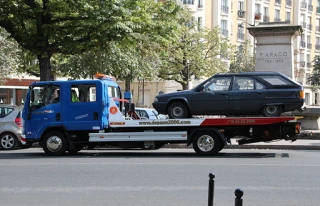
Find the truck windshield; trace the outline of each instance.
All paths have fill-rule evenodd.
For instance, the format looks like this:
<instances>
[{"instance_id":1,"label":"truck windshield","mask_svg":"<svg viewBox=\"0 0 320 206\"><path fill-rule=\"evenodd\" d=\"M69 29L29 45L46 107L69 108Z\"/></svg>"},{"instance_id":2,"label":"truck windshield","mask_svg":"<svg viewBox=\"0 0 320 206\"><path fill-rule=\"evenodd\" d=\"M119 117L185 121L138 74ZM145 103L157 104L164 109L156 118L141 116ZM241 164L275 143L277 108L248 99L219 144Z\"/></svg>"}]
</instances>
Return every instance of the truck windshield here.
<instances>
[{"instance_id":1,"label":"truck windshield","mask_svg":"<svg viewBox=\"0 0 320 206\"><path fill-rule=\"evenodd\" d=\"M30 106L31 110L35 110L50 104L58 103L60 98L59 96L59 92L60 90L59 86L53 85L40 85L42 86L37 86L33 87L31 91Z\"/></svg>"}]
</instances>

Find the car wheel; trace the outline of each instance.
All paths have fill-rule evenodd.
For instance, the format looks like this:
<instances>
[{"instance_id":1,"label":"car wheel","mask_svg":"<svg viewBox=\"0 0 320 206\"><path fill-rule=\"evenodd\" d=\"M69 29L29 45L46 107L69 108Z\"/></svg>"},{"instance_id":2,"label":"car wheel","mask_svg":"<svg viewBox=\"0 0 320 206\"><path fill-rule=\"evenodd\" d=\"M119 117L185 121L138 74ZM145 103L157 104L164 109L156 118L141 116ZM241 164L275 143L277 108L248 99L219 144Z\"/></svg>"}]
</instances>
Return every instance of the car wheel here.
<instances>
[{"instance_id":1,"label":"car wheel","mask_svg":"<svg viewBox=\"0 0 320 206\"><path fill-rule=\"evenodd\" d=\"M170 119L177 119L186 118L190 115L189 114L187 107L184 104L179 102L177 102L170 104L170 106L168 108L168 115Z\"/></svg>"},{"instance_id":2,"label":"car wheel","mask_svg":"<svg viewBox=\"0 0 320 206\"><path fill-rule=\"evenodd\" d=\"M46 134L42 142L43 149L47 155L53 156L57 156L65 154L68 148L67 143L66 137L60 132L48 132L50 133Z\"/></svg>"},{"instance_id":3,"label":"car wheel","mask_svg":"<svg viewBox=\"0 0 320 206\"><path fill-rule=\"evenodd\" d=\"M16 148L18 144L18 140L16 136L14 134L10 133L3 133L0 137L0 145L1 149L7 150L11 150L16 149Z\"/></svg>"},{"instance_id":4,"label":"car wheel","mask_svg":"<svg viewBox=\"0 0 320 206\"><path fill-rule=\"evenodd\" d=\"M263 107L262 110L262 115L268 117L280 116L282 112L282 107L279 105L267 105Z\"/></svg>"},{"instance_id":5,"label":"car wheel","mask_svg":"<svg viewBox=\"0 0 320 206\"><path fill-rule=\"evenodd\" d=\"M221 140L214 132L208 131L201 131L203 132L198 132L194 138L193 139L193 147L196 153L200 155L206 156L213 155L217 154L223 147L221 146L222 144Z\"/></svg>"}]
</instances>

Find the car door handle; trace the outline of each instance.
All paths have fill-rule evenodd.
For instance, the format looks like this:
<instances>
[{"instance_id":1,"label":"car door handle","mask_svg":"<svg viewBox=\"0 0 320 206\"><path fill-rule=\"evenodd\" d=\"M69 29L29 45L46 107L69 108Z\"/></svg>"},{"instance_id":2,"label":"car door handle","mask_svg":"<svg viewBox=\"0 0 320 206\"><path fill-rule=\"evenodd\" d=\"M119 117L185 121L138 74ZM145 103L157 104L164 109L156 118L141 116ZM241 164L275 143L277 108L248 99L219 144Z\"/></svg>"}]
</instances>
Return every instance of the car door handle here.
<instances>
[{"instance_id":1,"label":"car door handle","mask_svg":"<svg viewBox=\"0 0 320 206\"><path fill-rule=\"evenodd\" d=\"M263 92L255 92L258 94L263 94Z\"/></svg>"}]
</instances>

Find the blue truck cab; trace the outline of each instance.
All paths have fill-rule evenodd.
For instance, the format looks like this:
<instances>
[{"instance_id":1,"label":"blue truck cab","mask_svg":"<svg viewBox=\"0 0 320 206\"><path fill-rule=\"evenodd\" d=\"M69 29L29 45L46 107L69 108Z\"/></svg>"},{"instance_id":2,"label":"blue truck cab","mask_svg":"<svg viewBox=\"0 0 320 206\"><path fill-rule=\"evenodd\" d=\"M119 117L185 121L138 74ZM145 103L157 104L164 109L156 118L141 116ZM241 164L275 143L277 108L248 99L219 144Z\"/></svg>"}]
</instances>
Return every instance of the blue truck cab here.
<instances>
[{"instance_id":1,"label":"blue truck cab","mask_svg":"<svg viewBox=\"0 0 320 206\"><path fill-rule=\"evenodd\" d=\"M94 131L103 130L108 128L109 102L109 98L113 98L119 108L122 108L122 102L117 100L122 99L120 86L112 79L110 78L98 78L100 79L87 80L46 81L34 82L29 87L29 91L27 95L23 111L23 140L27 143L40 142L41 145L45 141L58 141L55 139L45 139L51 131L60 131L61 134L67 137L67 141L70 142L68 150L76 150L77 146L72 145L73 140L78 143L82 143L86 142L88 137L85 135L87 131Z\"/></svg>"}]
</instances>

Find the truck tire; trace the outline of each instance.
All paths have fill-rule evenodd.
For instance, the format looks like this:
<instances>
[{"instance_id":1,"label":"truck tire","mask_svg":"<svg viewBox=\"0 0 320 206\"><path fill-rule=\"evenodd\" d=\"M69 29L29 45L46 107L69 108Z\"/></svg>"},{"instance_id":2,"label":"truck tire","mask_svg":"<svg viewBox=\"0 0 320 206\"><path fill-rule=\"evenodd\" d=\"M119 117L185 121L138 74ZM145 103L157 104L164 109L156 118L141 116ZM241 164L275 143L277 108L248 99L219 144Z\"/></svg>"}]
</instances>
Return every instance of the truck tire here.
<instances>
[{"instance_id":1,"label":"truck tire","mask_svg":"<svg viewBox=\"0 0 320 206\"><path fill-rule=\"evenodd\" d=\"M218 135L211 131L203 131L196 133L194 138L193 139L193 147L196 153L203 156L215 155L224 147L220 146L222 145L222 142Z\"/></svg>"},{"instance_id":2,"label":"truck tire","mask_svg":"<svg viewBox=\"0 0 320 206\"><path fill-rule=\"evenodd\" d=\"M189 112L187 107L183 103L179 102L175 102L171 104L170 104L168 108L168 115L170 119L178 119L187 118L189 116Z\"/></svg>"},{"instance_id":3,"label":"truck tire","mask_svg":"<svg viewBox=\"0 0 320 206\"><path fill-rule=\"evenodd\" d=\"M67 142L65 135L58 131L53 131L48 133L47 133L43 139L42 143L43 149L47 155L54 156L64 155L66 152L68 147Z\"/></svg>"}]
</instances>

